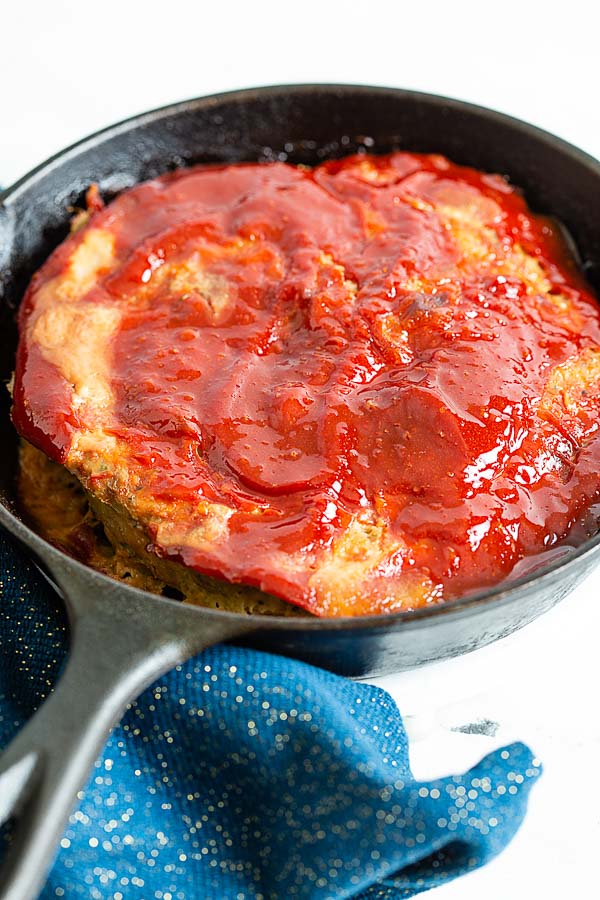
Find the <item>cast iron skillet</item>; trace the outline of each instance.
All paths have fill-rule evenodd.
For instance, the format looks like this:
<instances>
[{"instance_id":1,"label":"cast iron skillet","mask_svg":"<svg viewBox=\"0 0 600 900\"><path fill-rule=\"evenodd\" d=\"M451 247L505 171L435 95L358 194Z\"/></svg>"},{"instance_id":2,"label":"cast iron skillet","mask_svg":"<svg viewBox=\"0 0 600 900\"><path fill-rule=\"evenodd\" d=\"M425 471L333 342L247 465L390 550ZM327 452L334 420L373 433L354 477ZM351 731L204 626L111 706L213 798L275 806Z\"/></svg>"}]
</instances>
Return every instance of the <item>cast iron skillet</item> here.
<instances>
[{"instance_id":1,"label":"cast iron skillet","mask_svg":"<svg viewBox=\"0 0 600 900\"><path fill-rule=\"evenodd\" d=\"M76 795L108 733L130 700L169 668L216 642L235 640L313 663L348 676L365 676L393 672L469 651L515 631L551 607L575 587L600 559L600 535L564 560L508 585L427 610L387 616L331 620L252 617L183 605L128 587L80 565L38 537L21 521L15 508L14 483L16 439L10 423L8 394L0 390L0 522L32 555L66 601L71 627L71 652L59 686L12 743L0 761L0 822L16 815L15 840L0 875L0 897L23 900L37 894ZM179 166L208 161L282 159L309 164L364 148L380 153L394 148L440 152L461 163L505 174L524 188L532 208L559 218L574 238L591 284L600 289L600 164L577 149L536 128L491 111L444 98L399 90L358 86L306 85L260 88L197 99L141 115L103 131L62 152L22 179L0 197L0 379L9 379L15 347L14 313L30 275L68 231L69 206L80 204L88 184L98 182L105 199L135 183Z\"/></svg>"}]
</instances>

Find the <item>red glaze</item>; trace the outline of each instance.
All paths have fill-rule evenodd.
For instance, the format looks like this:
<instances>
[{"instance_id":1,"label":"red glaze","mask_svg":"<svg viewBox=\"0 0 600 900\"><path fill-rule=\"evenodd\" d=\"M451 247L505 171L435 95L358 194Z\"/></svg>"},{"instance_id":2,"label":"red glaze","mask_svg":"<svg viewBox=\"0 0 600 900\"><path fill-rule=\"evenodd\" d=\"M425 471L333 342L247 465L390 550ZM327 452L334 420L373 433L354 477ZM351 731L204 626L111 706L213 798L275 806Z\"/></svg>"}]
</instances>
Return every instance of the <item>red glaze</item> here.
<instances>
[{"instance_id":1,"label":"red glaze","mask_svg":"<svg viewBox=\"0 0 600 900\"><path fill-rule=\"evenodd\" d=\"M503 579L523 557L540 553L576 533L579 540L591 529L585 513L599 496L598 399L585 414L558 422L536 413L551 368L600 343L599 311L551 222L531 214L519 193L499 178L456 166L439 157L399 153L371 159L376 170L364 171L364 156L326 163L310 171L278 163L194 168L139 185L102 210L96 200L90 227L110 228L116 236L119 265L89 292L88 302L126 304L127 313L114 348L112 381L117 400L111 431L129 444L132 458L148 469L148 493L165 500L223 502L236 508L227 542L208 556L188 547L177 548L177 556L200 571L259 586L318 613L322 611L308 582L310 571L291 577L270 562L273 548L309 554L329 547L353 514L372 508L407 545L379 576L392 577L410 568L432 578L444 599ZM462 262L452 235L434 206L451 198L499 205L489 224L506 249L516 242L539 261L554 290L571 302L562 316L542 296L531 296L520 278L494 275ZM76 421L65 385L49 362L22 340L17 361L14 421L22 436L63 462ZM228 304L215 314L200 290L175 290L156 273L195 252L214 283L227 286ZM75 234L53 255L33 281L22 308L20 323L23 331L38 287L60 271L80 234ZM343 279L356 283L355 296Z\"/></svg>"}]
</instances>

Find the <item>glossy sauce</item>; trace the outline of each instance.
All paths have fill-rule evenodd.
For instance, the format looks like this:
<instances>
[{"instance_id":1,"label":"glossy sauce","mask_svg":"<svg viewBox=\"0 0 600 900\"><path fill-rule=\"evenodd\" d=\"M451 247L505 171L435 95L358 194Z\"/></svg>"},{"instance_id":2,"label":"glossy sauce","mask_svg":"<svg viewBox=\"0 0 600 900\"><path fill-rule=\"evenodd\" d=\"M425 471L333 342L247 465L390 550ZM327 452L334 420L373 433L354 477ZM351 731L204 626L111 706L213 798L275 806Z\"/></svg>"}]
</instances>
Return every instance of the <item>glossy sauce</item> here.
<instances>
[{"instance_id":1,"label":"glossy sauce","mask_svg":"<svg viewBox=\"0 0 600 900\"><path fill-rule=\"evenodd\" d=\"M126 311L112 350L111 386L116 400L110 432L127 442L134 464L147 471L147 493L165 501L222 503L234 509L227 540L209 555L181 545L176 557L200 571L255 585L318 613L325 611L309 584L313 563L293 577L271 562L273 548L312 560L329 551L354 516L371 513L400 544L375 574L373 592L347 612L394 609L381 584L408 571L424 573L434 586L424 602L438 601L503 579L523 557L540 553L575 535L579 541L597 525L588 512L599 497L598 403L595 394L584 410L558 420L538 411L552 368L600 344L599 311L552 223L529 212L519 192L499 178L456 166L441 157L398 153L385 157L352 157L307 170L281 164L204 167L175 173L131 189L108 207L94 211L89 226L108 228L115 234L119 264L101 277L84 302L121 305ZM66 460L77 417L69 402L69 390L38 351L22 342L18 357L14 417L19 432L60 462ZM505 254L516 244L539 263L552 294L535 294L524 278L496 273L489 254L481 266L459 248L445 209L452 203L467 215L474 210ZM34 281L20 313L23 330L37 290L65 265L77 234L60 247ZM558 312L551 295L565 298L569 306Z\"/></svg>"}]
</instances>

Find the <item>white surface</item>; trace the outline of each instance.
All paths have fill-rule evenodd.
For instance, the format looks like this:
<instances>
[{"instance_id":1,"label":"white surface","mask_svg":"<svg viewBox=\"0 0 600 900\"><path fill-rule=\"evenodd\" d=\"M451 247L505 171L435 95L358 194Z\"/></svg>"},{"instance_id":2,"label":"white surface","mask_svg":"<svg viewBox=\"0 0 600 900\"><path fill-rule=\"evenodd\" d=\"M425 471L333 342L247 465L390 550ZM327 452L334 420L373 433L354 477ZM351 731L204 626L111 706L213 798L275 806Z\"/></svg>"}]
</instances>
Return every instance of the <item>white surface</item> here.
<instances>
[{"instance_id":1,"label":"white surface","mask_svg":"<svg viewBox=\"0 0 600 900\"><path fill-rule=\"evenodd\" d=\"M456 2L407 4L403 2L268 4L105 0L101 3L42 1L4 4L0 16L0 180L7 184L55 151L95 129L145 109L204 93L257 84L311 81L360 82L408 87L455 96L512 113L558 134L600 157L600 105L597 100L599 16L592 2L537 3L509 0L499 4ZM495 745L517 738L528 742L544 763L545 773L533 791L530 812L515 841L496 862L434 893L439 900L541 896L587 900L596 893L591 884L600 833L600 789L596 769L600 755L597 689L598 637L600 630L600 572L557 609L512 638L454 662L380 681L395 697L408 719L415 772L425 777L467 767ZM501 724L495 738L453 733L448 728L486 717Z\"/></svg>"}]
</instances>

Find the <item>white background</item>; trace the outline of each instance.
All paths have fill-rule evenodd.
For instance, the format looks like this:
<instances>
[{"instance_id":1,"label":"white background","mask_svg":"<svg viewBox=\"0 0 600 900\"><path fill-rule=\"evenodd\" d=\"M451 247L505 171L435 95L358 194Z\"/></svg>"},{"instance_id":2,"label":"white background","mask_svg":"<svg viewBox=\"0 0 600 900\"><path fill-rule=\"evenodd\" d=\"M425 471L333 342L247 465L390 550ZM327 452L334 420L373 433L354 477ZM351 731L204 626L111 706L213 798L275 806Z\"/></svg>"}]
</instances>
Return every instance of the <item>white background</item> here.
<instances>
[{"instance_id":1,"label":"white background","mask_svg":"<svg viewBox=\"0 0 600 900\"><path fill-rule=\"evenodd\" d=\"M52 153L92 131L144 109L211 92L260 84L311 81L359 82L413 88L465 99L505 111L555 132L600 158L599 46L600 20L592 2L455 2L261 3L156 2L132 0L9 2L0 10L0 182L7 184ZM457 661L381 681L393 694L407 716L416 775L430 776L465 768L494 746L517 737L528 742L545 764L545 773L534 790L526 822L509 849L491 865L431 894L440 900L542 896L588 900L597 895L596 871L600 826L598 683L600 616L600 572L561 606L514 637ZM465 735L449 729L485 717L500 724L495 738Z\"/></svg>"}]
</instances>

